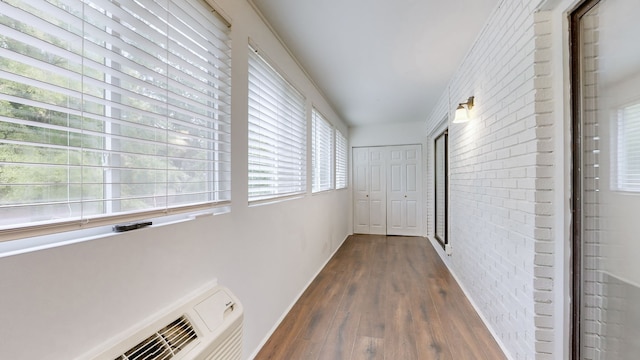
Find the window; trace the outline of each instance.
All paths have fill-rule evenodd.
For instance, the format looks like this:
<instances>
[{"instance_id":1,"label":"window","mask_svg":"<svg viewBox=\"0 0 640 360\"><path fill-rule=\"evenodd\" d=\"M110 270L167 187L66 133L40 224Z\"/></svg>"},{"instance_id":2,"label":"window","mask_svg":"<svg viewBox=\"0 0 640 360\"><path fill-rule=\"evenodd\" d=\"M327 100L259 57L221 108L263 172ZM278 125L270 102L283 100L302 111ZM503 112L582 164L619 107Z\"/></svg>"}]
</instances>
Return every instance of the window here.
<instances>
[{"instance_id":1,"label":"window","mask_svg":"<svg viewBox=\"0 0 640 360\"><path fill-rule=\"evenodd\" d=\"M254 48L250 47L249 64L249 105L248 186L249 202L257 201L304 193L306 189L306 117L304 97L271 66Z\"/></svg>"},{"instance_id":2,"label":"window","mask_svg":"<svg viewBox=\"0 0 640 360\"><path fill-rule=\"evenodd\" d=\"M636 103L622 108L617 111L618 136L617 149L617 188L621 191L640 192L640 103Z\"/></svg>"},{"instance_id":3,"label":"window","mask_svg":"<svg viewBox=\"0 0 640 360\"><path fill-rule=\"evenodd\" d=\"M343 134L339 131L337 129L335 133L336 137L336 149L335 151L336 155L335 175L336 189L342 189L347 187L347 160L348 148L347 141Z\"/></svg>"},{"instance_id":4,"label":"window","mask_svg":"<svg viewBox=\"0 0 640 360\"><path fill-rule=\"evenodd\" d=\"M333 178L333 130L331 124L314 108L312 112L312 191L316 192L329 190L333 188L332 184Z\"/></svg>"},{"instance_id":5,"label":"window","mask_svg":"<svg viewBox=\"0 0 640 360\"><path fill-rule=\"evenodd\" d=\"M173 0L161 3L150 2L64 1L39 2L12 0L0 2L0 46L3 54L0 58L0 229L6 230L35 225L70 230L92 223L96 225L138 219L207 207L230 201L230 56L228 24L201 1Z\"/></svg>"}]
</instances>

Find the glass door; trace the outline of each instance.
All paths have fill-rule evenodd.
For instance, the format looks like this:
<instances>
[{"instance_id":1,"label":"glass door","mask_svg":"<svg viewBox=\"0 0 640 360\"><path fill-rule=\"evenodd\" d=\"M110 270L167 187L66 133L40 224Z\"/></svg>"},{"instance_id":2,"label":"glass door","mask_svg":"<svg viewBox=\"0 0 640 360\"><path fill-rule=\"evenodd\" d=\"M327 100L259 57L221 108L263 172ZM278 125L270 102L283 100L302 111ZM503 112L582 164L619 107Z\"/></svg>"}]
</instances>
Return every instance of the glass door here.
<instances>
[{"instance_id":1,"label":"glass door","mask_svg":"<svg viewBox=\"0 0 640 360\"><path fill-rule=\"evenodd\" d=\"M572 247L573 265L573 342L572 351L574 359L637 359L640 353L640 42L640 22L636 19L640 11L640 0L601 0L584 2L571 14L573 183L572 203L573 215Z\"/></svg>"}]
</instances>

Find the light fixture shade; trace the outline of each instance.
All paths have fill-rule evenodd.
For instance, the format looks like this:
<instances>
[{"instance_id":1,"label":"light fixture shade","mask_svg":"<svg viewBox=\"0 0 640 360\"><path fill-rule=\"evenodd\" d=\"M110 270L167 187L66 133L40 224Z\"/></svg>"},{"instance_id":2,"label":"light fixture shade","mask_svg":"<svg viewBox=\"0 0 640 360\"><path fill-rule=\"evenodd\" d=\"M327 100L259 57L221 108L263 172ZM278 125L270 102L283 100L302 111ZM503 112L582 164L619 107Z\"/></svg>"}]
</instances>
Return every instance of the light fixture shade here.
<instances>
[{"instance_id":1,"label":"light fixture shade","mask_svg":"<svg viewBox=\"0 0 640 360\"><path fill-rule=\"evenodd\" d=\"M460 104L457 108L455 112L453 123L462 123L467 122L470 120L467 108L462 104Z\"/></svg>"},{"instance_id":2,"label":"light fixture shade","mask_svg":"<svg viewBox=\"0 0 640 360\"><path fill-rule=\"evenodd\" d=\"M470 121L470 116L469 111L473 108L474 104L474 96L470 96L467 101L459 104L455 112L453 123L464 123Z\"/></svg>"}]
</instances>

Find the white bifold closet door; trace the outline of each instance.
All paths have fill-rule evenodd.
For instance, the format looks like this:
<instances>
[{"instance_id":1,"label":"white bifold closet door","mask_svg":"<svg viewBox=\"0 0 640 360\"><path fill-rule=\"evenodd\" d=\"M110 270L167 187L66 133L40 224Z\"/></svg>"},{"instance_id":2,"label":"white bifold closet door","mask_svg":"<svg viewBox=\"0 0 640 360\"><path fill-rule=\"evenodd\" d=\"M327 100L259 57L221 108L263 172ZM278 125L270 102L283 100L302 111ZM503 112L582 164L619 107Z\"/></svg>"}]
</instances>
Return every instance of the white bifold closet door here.
<instances>
[{"instance_id":1,"label":"white bifold closet door","mask_svg":"<svg viewBox=\"0 0 640 360\"><path fill-rule=\"evenodd\" d=\"M421 145L407 145L403 146L353 148L354 203L354 233L393 235L418 236L422 234L421 177Z\"/></svg>"},{"instance_id":2,"label":"white bifold closet door","mask_svg":"<svg viewBox=\"0 0 640 360\"><path fill-rule=\"evenodd\" d=\"M386 175L383 148L374 147L376 148L353 148L354 204L354 232L366 234L386 234Z\"/></svg>"}]
</instances>

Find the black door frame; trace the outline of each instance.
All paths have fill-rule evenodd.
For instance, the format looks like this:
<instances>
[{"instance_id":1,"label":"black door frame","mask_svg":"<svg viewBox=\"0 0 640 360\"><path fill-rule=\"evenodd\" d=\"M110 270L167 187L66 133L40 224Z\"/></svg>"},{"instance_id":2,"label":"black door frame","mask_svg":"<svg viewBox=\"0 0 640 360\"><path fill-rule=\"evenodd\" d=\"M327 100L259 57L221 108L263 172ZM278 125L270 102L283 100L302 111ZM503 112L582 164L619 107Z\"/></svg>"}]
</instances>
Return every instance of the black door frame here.
<instances>
[{"instance_id":1,"label":"black door frame","mask_svg":"<svg viewBox=\"0 0 640 360\"><path fill-rule=\"evenodd\" d=\"M446 246L449 242L448 231L448 192L449 188L448 181L449 176L448 165L448 128L434 138L434 237L442 246L446 251ZM439 189L437 179L438 178L437 163L438 155L437 150L437 141L443 137L444 145L444 188L444 240L439 236L437 231L438 225L437 218L438 220L438 205L437 207L438 193Z\"/></svg>"}]
</instances>

